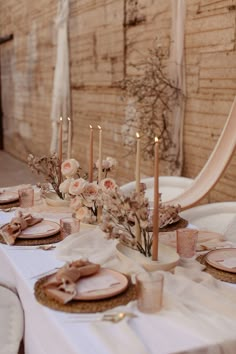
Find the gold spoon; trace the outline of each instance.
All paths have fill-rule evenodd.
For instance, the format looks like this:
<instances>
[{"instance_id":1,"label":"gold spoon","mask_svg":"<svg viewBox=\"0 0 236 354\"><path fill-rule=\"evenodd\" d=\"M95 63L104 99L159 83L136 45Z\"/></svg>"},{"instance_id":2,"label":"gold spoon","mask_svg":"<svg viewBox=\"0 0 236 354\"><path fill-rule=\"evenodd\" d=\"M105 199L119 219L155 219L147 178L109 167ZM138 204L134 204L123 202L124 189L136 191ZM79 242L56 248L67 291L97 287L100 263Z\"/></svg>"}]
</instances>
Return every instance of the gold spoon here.
<instances>
[{"instance_id":1,"label":"gold spoon","mask_svg":"<svg viewBox=\"0 0 236 354\"><path fill-rule=\"evenodd\" d=\"M0 209L0 211L7 212L13 211L17 209L17 207L10 207L8 208L7 208L3 209L5 208Z\"/></svg>"},{"instance_id":2,"label":"gold spoon","mask_svg":"<svg viewBox=\"0 0 236 354\"><path fill-rule=\"evenodd\" d=\"M49 244L47 245L41 245L36 248L38 249L45 250L46 251L51 250L56 248L56 246L54 245Z\"/></svg>"},{"instance_id":3,"label":"gold spoon","mask_svg":"<svg viewBox=\"0 0 236 354\"><path fill-rule=\"evenodd\" d=\"M114 323L117 323L124 319L125 317L129 317L133 318L138 316L137 315L129 312L117 312L119 313L108 314L104 314L103 318L101 319L105 321L110 321Z\"/></svg>"}]
</instances>

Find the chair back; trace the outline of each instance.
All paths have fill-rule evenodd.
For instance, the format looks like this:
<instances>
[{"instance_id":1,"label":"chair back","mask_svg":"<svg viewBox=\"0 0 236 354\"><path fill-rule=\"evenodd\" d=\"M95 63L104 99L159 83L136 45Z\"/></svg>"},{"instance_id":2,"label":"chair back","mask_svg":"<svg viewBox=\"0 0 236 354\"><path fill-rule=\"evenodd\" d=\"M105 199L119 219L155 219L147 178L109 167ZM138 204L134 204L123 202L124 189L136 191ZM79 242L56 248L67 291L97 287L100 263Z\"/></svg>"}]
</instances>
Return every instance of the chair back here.
<instances>
[{"instance_id":1,"label":"chair back","mask_svg":"<svg viewBox=\"0 0 236 354\"><path fill-rule=\"evenodd\" d=\"M0 353L15 354L19 354L24 331L24 318L23 309L20 301L17 295L11 290L0 284L0 304L1 302L0 311L0 329L1 327L0 336Z\"/></svg>"},{"instance_id":2,"label":"chair back","mask_svg":"<svg viewBox=\"0 0 236 354\"><path fill-rule=\"evenodd\" d=\"M227 119L222 132L215 147L206 163L198 175L193 181L189 187L181 194L175 198L170 200L165 203L168 204L173 204L171 205L180 204L181 206L181 210L187 209L197 204L201 199L207 195L209 191L213 188L218 181L225 170L234 152L236 144L236 96Z\"/></svg>"}]
</instances>

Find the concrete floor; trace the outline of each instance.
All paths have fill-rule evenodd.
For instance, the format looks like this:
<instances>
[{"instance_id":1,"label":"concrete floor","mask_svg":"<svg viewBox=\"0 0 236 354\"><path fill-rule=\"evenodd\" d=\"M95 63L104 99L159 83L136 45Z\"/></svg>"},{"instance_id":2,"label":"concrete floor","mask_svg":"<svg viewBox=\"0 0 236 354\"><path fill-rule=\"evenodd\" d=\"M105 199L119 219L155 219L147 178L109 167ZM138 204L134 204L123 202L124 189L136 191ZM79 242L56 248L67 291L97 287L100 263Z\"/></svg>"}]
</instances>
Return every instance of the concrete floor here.
<instances>
[{"instance_id":1,"label":"concrete floor","mask_svg":"<svg viewBox=\"0 0 236 354\"><path fill-rule=\"evenodd\" d=\"M41 179L35 174L33 174L27 164L23 162L18 160L12 156L2 150L0 150L0 188L3 187L12 186L22 184L36 184Z\"/></svg>"}]
</instances>

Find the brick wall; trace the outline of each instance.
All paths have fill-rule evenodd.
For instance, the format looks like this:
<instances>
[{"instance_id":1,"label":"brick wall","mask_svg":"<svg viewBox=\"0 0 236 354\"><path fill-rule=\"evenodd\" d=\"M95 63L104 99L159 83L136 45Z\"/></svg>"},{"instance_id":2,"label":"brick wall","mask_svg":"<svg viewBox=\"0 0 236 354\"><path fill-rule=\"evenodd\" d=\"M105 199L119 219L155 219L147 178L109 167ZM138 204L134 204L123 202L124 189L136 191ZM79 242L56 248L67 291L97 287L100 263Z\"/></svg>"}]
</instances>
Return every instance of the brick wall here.
<instances>
[{"instance_id":1,"label":"brick wall","mask_svg":"<svg viewBox=\"0 0 236 354\"><path fill-rule=\"evenodd\" d=\"M191 177L196 176L206 162L218 139L223 127L230 109L231 105L236 93L236 73L235 69L236 57L236 53L235 49L236 41L235 36L236 4L236 0L219 1L213 0L195 1L187 1L188 5L185 42L186 48L187 90L187 100L185 116L184 141L184 153L185 159L184 170L184 174ZM224 175L209 195L209 201L213 201L234 200L236 196L235 188L236 162L235 154Z\"/></svg>"},{"instance_id":2,"label":"brick wall","mask_svg":"<svg viewBox=\"0 0 236 354\"><path fill-rule=\"evenodd\" d=\"M116 157L120 163L115 176L121 184L134 179L134 156L129 154L124 146L121 127L124 123L125 107L121 97L122 93L117 86L117 81L123 79L125 75L135 75L131 65L151 48L156 37L164 47L169 48L170 43L171 15L169 0L81 0L71 0L69 31L70 47L73 140L72 153L85 167L89 158L86 144L89 134L89 124L102 126L104 138L104 155ZM2 36L14 32L14 40L0 46L2 96L4 116L4 138L5 150L24 160L30 151L36 155L48 154L50 145L51 133L50 114L56 43L55 39L54 24L57 8L57 1L47 0L34 1L24 0L0 0L0 32ZM236 18L236 0L186 0L187 8L187 16L185 32L187 93L184 132L184 164L183 175L193 177L197 175L207 160L222 130L236 92L236 52L235 48ZM234 156L224 175L210 194L209 201L232 200L236 199L236 160ZM152 176L152 161L142 161L142 176ZM95 134L95 146L99 135ZM161 165L161 174L165 172ZM127 26L123 25L126 20Z\"/></svg>"}]
</instances>

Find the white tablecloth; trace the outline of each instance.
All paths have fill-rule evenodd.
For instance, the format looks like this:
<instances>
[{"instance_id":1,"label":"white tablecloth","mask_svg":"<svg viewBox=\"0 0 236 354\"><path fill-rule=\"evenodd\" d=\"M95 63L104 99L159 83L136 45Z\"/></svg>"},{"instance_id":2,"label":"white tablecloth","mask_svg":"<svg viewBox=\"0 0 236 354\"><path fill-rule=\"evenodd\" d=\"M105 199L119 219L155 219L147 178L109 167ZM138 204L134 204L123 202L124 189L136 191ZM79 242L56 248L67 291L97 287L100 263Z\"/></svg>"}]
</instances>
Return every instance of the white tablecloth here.
<instances>
[{"instance_id":1,"label":"white tablecloth","mask_svg":"<svg viewBox=\"0 0 236 354\"><path fill-rule=\"evenodd\" d=\"M168 308L164 308L160 313L153 315L146 315L139 312L137 318L115 324L102 322L87 323L81 322L68 322L68 314L52 310L39 304L35 299L34 292L35 275L54 268L63 264L55 256L55 251L44 251L37 249L26 250L1 244L0 249L0 280L11 284L17 291L21 300L25 315L25 354L49 354L53 353L62 354L121 354L125 353L136 354L199 353L209 353L214 354L221 353L219 336L214 339L208 338L203 334L204 322L201 329L194 325L194 316L191 316L191 308L189 308L189 322L184 323L180 312L172 310L168 312ZM234 338L225 344L222 353L235 354L236 350L236 333ZM232 330L236 330L236 323L229 320L229 324L235 326ZM130 305L133 311L137 311L135 303ZM0 213L0 220L3 221L3 213ZM227 345L230 349L226 352Z\"/></svg>"},{"instance_id":2,"label":"white tablecloth","mask_svg":"<svg viewBox=\"0 0 236 354\"><path fill-rule=\"evenodd\" d=\"M52 353L63 354L82 353L90 354L99 353L103 354L108 353L121 353L127 352L135 354L134 351L127 351L127 345L132 337L136 333L142 337L143 326L142 319L146 317L146 325L149 321L148 318L154 316L141 315L135 320L129 320L129 322L135 322L133 326L127 326L126 322L122 322L118 324L102 323L68 323L66 320L68 315L46 308L35 301L33 287L36 280L31 278L37 274L61 265L61 263L54 258L52 250L47 252L40 250L15 250L9 247L1 245L0 254L1 280L4 281L4 278L14 286L15 286L19 294L24 309L25 317L25 350L26 354L47 354ZM178 350L184 350L194 346L203 345L204 341L186 328L179 328L177 323L172 323L169 321L163 321L160 316L155 322L158 325L156 337L152 339L156 344L158 348L158 353L169 353ZM156 347L149 348L144 345L147 353L157 353ZM169 341L169 333L176 335ZM146 353L142 347L137 353ZM134 350L131 345L130 350Z\"/></svg>"}]
</instances>

